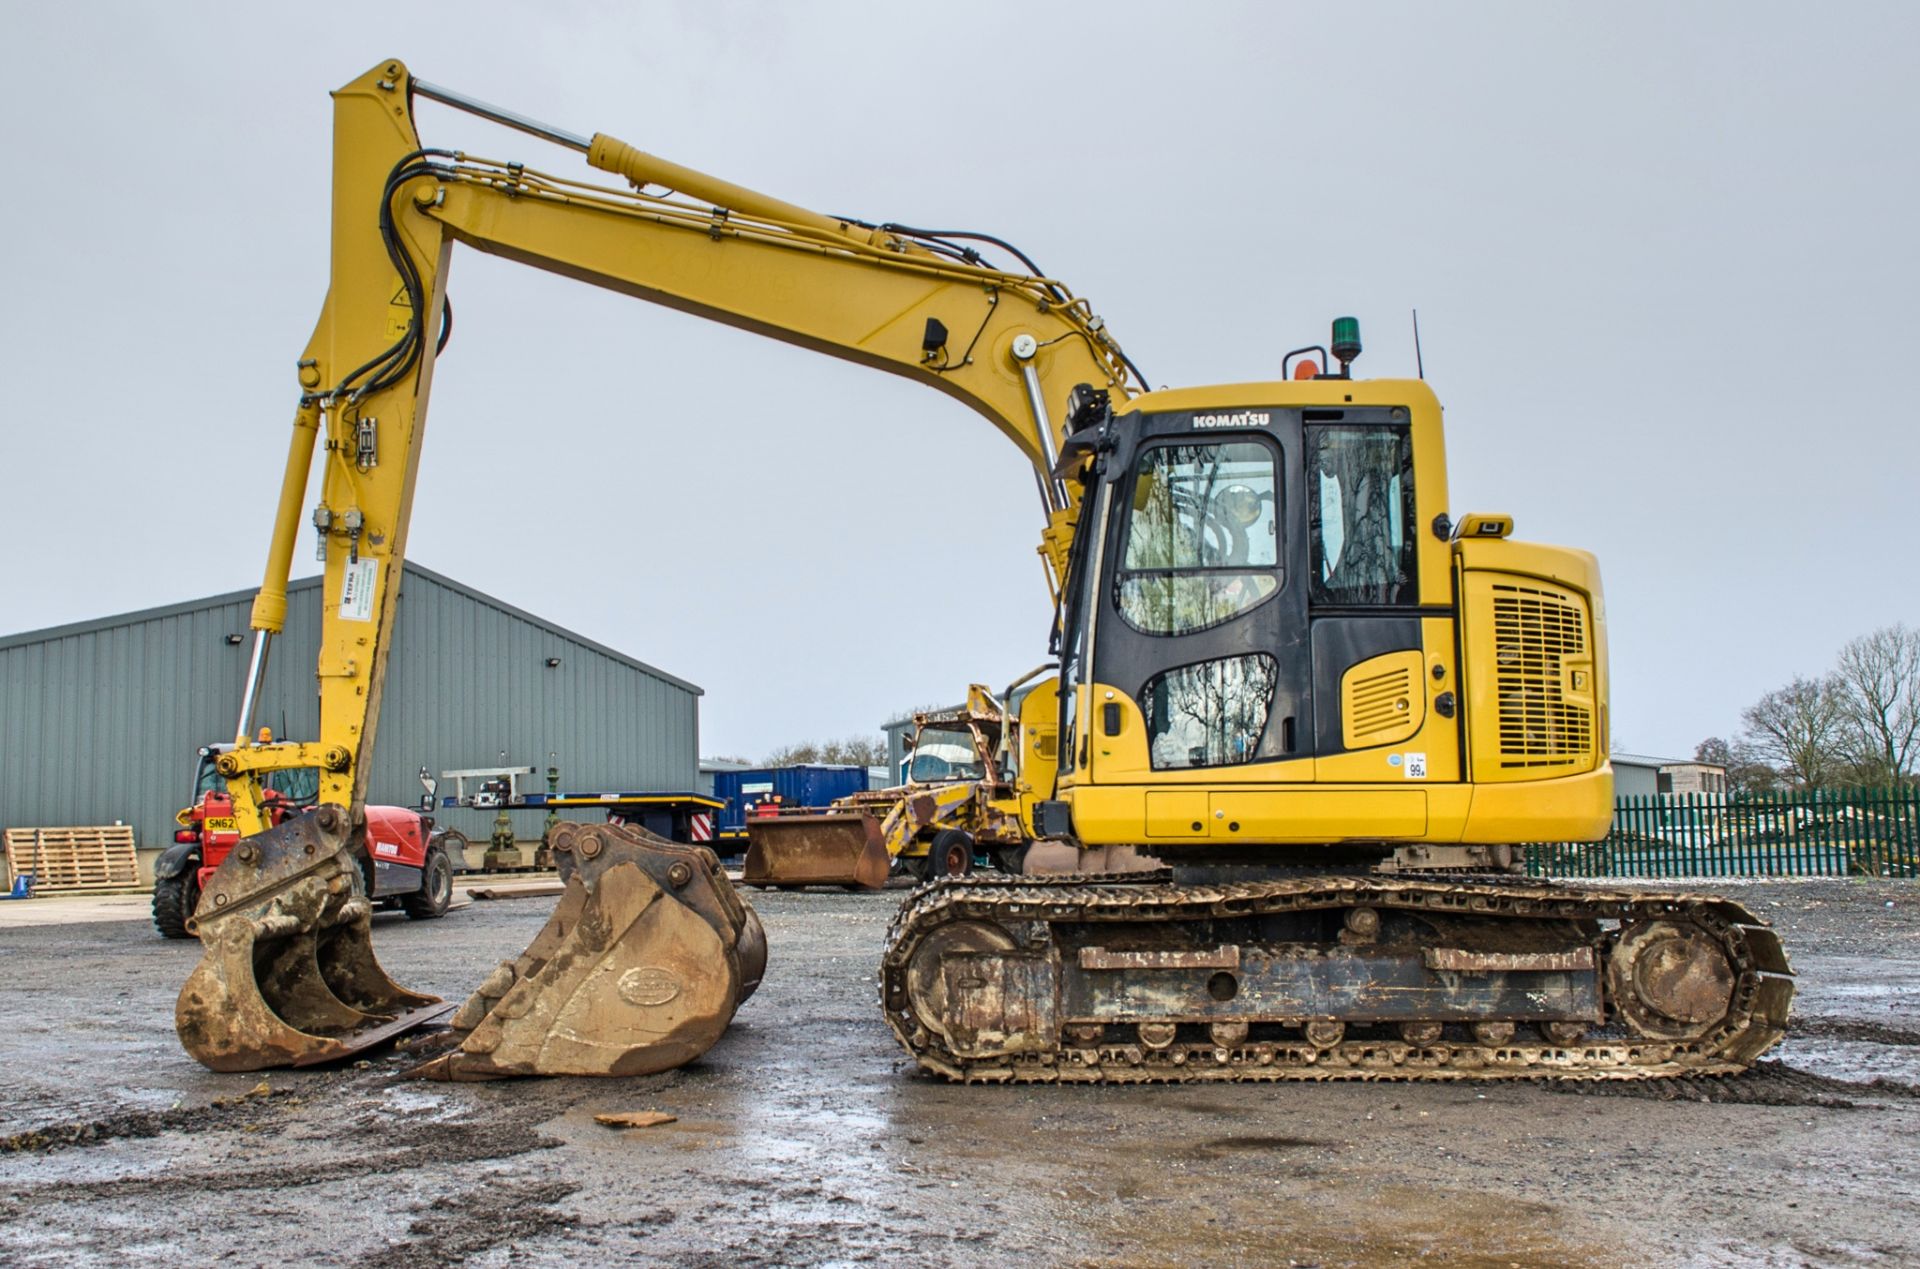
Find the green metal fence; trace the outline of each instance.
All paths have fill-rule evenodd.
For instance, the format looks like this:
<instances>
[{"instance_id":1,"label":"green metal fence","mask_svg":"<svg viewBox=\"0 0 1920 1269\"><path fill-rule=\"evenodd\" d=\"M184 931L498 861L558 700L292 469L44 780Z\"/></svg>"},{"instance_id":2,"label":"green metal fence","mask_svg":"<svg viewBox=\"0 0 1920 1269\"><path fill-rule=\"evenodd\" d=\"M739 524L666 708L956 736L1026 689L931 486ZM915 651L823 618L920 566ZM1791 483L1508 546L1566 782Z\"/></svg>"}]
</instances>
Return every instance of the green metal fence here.
<instances>
[{"instance_id":1,"label":"green metal fence","mask_svg":"<svg viewBox=\"0 0 1920 1269\"><path fill-rule=\"evenodd\" d=\"M1792 793L1638 796L1619 799L1609 837L1600 842L1533 844L1527 848L1527 871L1535 876L1668 878L1689 877L1875 876L1912 878L1920 875L1920 788L1813 790Z\"/></svg>"}]
</instances>

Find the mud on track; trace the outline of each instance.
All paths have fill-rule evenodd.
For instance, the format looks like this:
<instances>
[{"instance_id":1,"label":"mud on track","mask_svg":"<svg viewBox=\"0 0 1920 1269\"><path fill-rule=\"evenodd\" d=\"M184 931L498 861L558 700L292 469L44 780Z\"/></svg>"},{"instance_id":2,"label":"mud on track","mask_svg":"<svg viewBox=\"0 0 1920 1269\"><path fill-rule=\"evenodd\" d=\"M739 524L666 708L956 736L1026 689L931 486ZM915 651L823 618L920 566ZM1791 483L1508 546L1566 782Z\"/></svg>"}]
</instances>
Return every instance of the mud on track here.
<instances>
[{"instance_id":1,"label":"mud on track","mask_svg":"<svg viewBox=\"0 0 1920 1269\"><path fill-rule=\"evenodd\" d=\"M0 1261L22 1264L576 1264L635 1257L688 1265L1041 1263L1046 1264L1876 1264L1920 1262L1920 887L1872 883L1741 884L1733 892L1778 924L1802 979L1794 1030L1785 1048L1748 1077L1658 1085L1368 1085L959 1088L913 1074L880 1019L873 979L880 939L901 892L756 895L773 948L767 981L724 1040L695 1068L631 1081L558 1080L451 1086L395 1082L401 1055L336 1071L220 1077L189 1062L171 1035L172 998L197 953L130 921L17 929L0 936ZM467 907L439 923L378 918L375 946L406 986L457 998L533 935L551 899ZM664 1109L677 1123L621 1133L593 1123L596 1111Z\"/></svg>"}]
</instances>

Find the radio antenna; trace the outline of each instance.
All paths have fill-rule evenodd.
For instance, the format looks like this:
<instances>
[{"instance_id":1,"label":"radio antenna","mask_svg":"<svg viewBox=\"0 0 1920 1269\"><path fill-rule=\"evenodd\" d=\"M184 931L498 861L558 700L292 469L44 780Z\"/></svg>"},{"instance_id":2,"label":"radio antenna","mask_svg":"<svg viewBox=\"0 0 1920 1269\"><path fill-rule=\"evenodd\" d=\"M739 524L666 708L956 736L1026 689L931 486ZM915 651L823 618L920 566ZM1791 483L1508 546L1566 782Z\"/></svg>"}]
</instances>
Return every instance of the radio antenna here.
<instances>
[{"instance_id":1,"label":"radio antenna","mask_svg":"<svg viewBox=\"0 0 1920 1269\"><path fill-rule=\"evenodd\" d=\"M1419 330L1417 308L1412 310L1413 335L1415 344L1417 376L1420 380L1424 380L1424 368L1421 347Z\"/></svg>"}]
</instances>

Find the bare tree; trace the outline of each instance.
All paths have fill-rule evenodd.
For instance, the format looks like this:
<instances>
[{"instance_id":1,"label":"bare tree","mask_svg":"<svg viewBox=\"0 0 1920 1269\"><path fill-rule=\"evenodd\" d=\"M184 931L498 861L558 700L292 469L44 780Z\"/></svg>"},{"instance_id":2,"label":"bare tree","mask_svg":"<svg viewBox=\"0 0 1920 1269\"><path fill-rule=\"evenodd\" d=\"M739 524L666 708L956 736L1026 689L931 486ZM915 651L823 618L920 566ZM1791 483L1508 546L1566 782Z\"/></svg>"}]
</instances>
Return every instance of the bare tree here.
<instances>
[{"instance_id":1,"label":"bare tree","mask_svg":"<svg viewBox=\"0 0 1920 1269\"><path fill-rule=\"evenodd\" d=\"M1809 679L1798 676L1787 685L1768 693L1742 713L1744 729L1742 741L1756 758L1774 768L1786 782L1799 787L1817 786L1839 773L1845 764L1844 747L1846 732L1839 686L1834 678Z\"/></svg>"},{"instance_id":2,"label":"bare tree","mask_svg":"<svg viewBox=\"0 0 1920 1269\"><path fill-rule=\"evenodd\" d=\"M888 746L884 736L851 736L835 742L829 742L823 749L822 762L859 766L872 766L885 765L888 760Z\"/></svg>"},{"instance_id":3,"label":"bare tree","mask_svg":"<svg viewBox=\"0 0 1920 1269\"><path fill-rule=\"evenodd\" d=\"M1730 769L1732 764L1731 747L1725 740L1719 737L1709 737L1697 745L1694 752L1694 758L1696 762Z\"/></svg>"},{"instance_id":4,"label":"bare tree","mask_svg":"<svg viewBox=\"0 0 1920 1269\"><path fill-rule=\"evenodd\" d=\"M1779 784L1779 774L1753 753L1750 746L1742 742L1731 742L1719 737L1709 737L1696 746L1694 757L1696 762L1719 766L1726 772L1728 791L1735 794L1770 790Z\"/></svg>"},{"instance_id":5,"label":"bare tree","mask_svg":"<svg viewBox=\"0 0 1920 1269\"><path fill-rule=\"evenodd\" d=\"M778 767L805 764L812 764L820 762L820 746L814 742L801 742L782 746L769 753L764 762L765 766Z\"/></svg>"},{"instance_id":6,"label":"bare tree","mask_svg":"<svg viewBox=\"0 0 1920 1269\"><path fill-rule=\"evenodd\" d=\"M765 759L768 766L811 764L869 766L885 765L889 759L885 737L858 736L824 742L802 742L779 747Z\"/></svg>"},{"instance_id":7,"label":"bare tree","mask_svg":"<svg viewBox=\"0 0 1920 1269\"><path fill-rule=\"evenodd\" d=\"M1834 678L1845 731L1845 746L1856 778L1863 783L1893 783L1914 775L1916 760L1920 758L1920 631L1901 623L1880 629L1849 642L1841 652Z\"/></svg>"}]
</instances>

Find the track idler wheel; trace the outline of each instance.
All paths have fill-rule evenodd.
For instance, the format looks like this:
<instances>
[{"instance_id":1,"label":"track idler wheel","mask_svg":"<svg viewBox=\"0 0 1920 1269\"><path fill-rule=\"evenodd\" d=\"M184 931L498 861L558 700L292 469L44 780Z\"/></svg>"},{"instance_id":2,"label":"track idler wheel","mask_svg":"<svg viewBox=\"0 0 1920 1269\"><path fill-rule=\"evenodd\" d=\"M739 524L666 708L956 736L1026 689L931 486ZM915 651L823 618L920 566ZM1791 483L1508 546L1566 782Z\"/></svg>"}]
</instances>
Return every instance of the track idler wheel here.
<instances>
[{"instance_id":1,"label":"track idler wheel","mask_svg":"<svg viewBox=\"0 0 1920 1269\"><path fill-rule=\"evenodd\" d=\"M642 1075L678 1067L703 1055L722 1036L738 1005L750 996L764 973L767 943L757 915L738 895L708 849L673 842L628 825L561 823L551 832L551 847L565 888L552 916L521 956L498 967L451 1020L460 1045L416 1072L436 1079L473 1080L529 1075Z\"/></svg>"},{"instance_id":2,"label":"track idler wheel","mask_svg":"<svg viewBox=\"0 0 1920 1269\"><path fill-rule=\"evenodd\" d=\"M331 804L241 841L208 880L197 913L186 926L202 940L202 958L181 989L176 1006L176 1030L187 1053L213 1070L231 1072L313 1064L343 1058L446 1015L453 1008L435 997L407 991L390 980L374 957L370 934L371 905L361 891L354 839L363 829L363 818Z\"/></svg>"},{"instance_id":3,"label":"track idler wheel","mask_svg":"<svg viewBox=\"0 0 1920 1269\"><path fill-rule=\"evenodd\" d=\"M1639 1032L1659 1039L1684 1040L1707 1034L1730 1010L1737 976L1720 942L1705 930L1687 922L1655 920L1636 922L1622 931L1608 960L1608 990L1615 1008Z\"/></svg>"}]
</instances>

